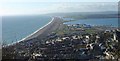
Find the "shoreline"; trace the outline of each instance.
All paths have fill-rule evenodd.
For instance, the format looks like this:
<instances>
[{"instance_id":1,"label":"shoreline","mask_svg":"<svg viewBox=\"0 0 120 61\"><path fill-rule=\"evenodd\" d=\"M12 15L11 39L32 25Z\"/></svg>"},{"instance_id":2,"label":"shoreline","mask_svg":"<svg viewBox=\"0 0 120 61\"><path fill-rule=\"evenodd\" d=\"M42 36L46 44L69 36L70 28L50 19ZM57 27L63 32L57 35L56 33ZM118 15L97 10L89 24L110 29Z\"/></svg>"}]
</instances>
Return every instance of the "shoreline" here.
<instances>
[{"instance_id":1,"label":"shoreline","mask_svg":"<svg viewBox=\"0 0 120 61\"><path fill-rule=\"evenodd\" d=\"M4 47L11 46L21 42L24 41L34 38L35 37L31 37L33 36L41 30L45 28L47 26L53 22L54 18L53 16L51 21L50 19L50 22L49 22L43 26L39 28L39 29L25 37L20 40L17 41L10 44L8 44L2 47Z\"/></svg>"}]
</instances>

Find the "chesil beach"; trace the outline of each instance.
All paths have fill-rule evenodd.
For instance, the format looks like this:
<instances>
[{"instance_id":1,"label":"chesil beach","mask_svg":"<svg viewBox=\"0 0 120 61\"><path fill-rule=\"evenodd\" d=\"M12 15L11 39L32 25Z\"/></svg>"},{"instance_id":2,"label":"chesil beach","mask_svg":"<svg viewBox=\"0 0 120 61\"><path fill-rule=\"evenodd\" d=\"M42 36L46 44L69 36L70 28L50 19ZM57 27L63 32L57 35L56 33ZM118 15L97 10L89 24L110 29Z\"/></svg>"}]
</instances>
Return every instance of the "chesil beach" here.
<instances>
[{"instance_id":1,"label":"chesil beach","mask_svg":"<svg viewBox=\"0 0 120 61\"><path fill-rule=\"evenodd\" d=\"M3 30L2 28L3 32L3 42L7 43L6 44L6 46L12 45L18 43L22 41L33 39L37 37L40 39L47 37L45 36L47 35L51 32L57 29L57 27L58 29L60 25L64 19L59 17L41 16L28 16L24 17L20 18L22 17L17 17L11 18L13 17L7 17L3 18ZM118 25L117 21L118 22L117 18L108 18L104 19L91 19L79 20L65 23L68 24L75 24L79 23L86 24L84 23L91 24L96 25L94 24L101 25L111 25L111 24L116 27L118 26ZM108 23L103 22L105 21ZM12 19L14 20L11 20Z\"/></svg>"},{"instance_id":2,"label":"chesil beach","mask_svg":"<svg viewBox=\"0 0 120 61\"><path fill-rule=\"evenodd\" d=\"M17 29L21 28L19 29L22 29L18 31L18 30L14 29L11 30L10 28L9 27L10 26L7 26L6 25L7 22L3 21L3 26L4 24L3 31L4 31L3 34L3 40L4 42L8 42L5 46L13 45L22 41L28 40L39 36L42 37L44 37L45 34L47 34L52 31L56 29L57 27L58 29L57 25L58 27L61 22L61 20L60 22L58 18L59 17L53 17L41 16L40 18L36 17L34 18L33 16L33 19L29 19L28 26L26 22L26 25L25 23L21 23L22 25L17 27L20 27L18 28ZM11 35L10 35L6 33L8 30L9 29L10 29L11 32L12 31L13 31L13 30L18 32L15 32L19 34L15 35L16 37L15 39L15 37L8 39L4 39L8 37L6 36L11 36L12 34L12 32L11 33ZM21 19L20 21L20 17L19 19L17 18L15 18L13 19L18 19L18 23L20 23ZM12 26L13 24L16 25L14 23L12 24L11 22L10 25L11 23L11 27L12 29ZM28 19L27 19L23 21L28 21ZM7 29L6 31L5 25L6 27L8 27ZM19 36L18 40L17 38L16 40L17 36ZM54 28L53 25L54 25L56 24L56 25ZM29 27L29 31L28 28L25 27ZM7 20L5 19L4 19L2 20ZM16 22L15 21L15 20L12 21ZM18 25L17 23L16 27ZM22 35L22 36L19 35L23 34ZM24 38L19 38L22 37ZM58 21L56 21L57 19ZM16 26L13 27L14 28ZM51 27L51 31L50 29ZM36 19L37 18L39 19ZM22 32L23 31L25 32ZM13 34L14 36L14 33ZM24 34L25 33L27 34ZM10 40L11 39L13 40Z\"/></svg>"}]
</instances>

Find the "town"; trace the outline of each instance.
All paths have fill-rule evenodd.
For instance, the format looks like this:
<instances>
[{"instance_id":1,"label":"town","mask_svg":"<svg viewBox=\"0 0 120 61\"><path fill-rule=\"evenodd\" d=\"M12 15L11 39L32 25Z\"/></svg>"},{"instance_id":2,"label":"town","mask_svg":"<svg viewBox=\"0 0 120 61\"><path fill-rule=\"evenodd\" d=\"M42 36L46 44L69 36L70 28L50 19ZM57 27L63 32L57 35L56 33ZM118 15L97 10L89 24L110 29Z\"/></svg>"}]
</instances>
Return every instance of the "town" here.
<instances>
[{"instance_id":1,"label":"town","mask_svg":"<svg viewBox=\"0 0 120 61\"><path fill-rule=\"evenodd\" d=\"M34 38L34 41L27 41L23 43L16 44L19 46L12 46L8 48L3 48L3 59L21 59L30 61L35 60L52 59L74 59L87 60L100 59L98 60L108 59L117 60L119 57L119 51L118 53L119 45L119 36L120 30L116 28L101 26L92 26L85 24L80 24L70 25L62 24L62 27L61 27L57 30L51 33L45 38L40 40L40 38L38 41L38 38Z\"/></svg>"}]
</instances>

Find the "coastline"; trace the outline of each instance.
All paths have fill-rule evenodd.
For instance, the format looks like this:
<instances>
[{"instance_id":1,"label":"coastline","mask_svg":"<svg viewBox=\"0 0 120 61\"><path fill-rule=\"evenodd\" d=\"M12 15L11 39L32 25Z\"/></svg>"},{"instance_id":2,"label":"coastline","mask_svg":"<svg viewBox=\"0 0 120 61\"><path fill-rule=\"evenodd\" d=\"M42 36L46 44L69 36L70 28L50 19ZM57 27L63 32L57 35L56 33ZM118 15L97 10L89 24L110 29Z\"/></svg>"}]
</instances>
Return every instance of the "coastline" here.
<instances>
[{"instance_id":1,"label":"coastline","mask_svg":"<svg viewBox=\"0 0 120 61\"><path fill-rule=\"evenodd\" d=\"M45 28L48 28L46 27L53 23L56 17L53 17L52 20L45 25L34 32L24 38L21 39L21 40L14 42L10 44L8 44L2 47L5 47L15 45L18 43L29 40L31 39L39 36L39 34L43 33L42 30L44 31ZM38 35L35 34L39 33L38 34Z\"/></svg>"}]
</instances>

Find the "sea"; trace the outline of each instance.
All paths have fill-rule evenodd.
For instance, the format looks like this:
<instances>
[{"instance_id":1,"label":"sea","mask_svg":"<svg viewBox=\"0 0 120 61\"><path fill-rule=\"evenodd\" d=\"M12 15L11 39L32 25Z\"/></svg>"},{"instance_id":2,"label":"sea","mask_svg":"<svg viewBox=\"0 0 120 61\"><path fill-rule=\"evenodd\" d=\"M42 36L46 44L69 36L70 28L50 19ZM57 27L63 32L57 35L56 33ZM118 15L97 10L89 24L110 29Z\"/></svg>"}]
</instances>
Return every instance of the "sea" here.
<instances>
[{"instance_id":1,"label":"sea","mask_svg":"<svg viewBox=\"0 0 120 61\"><path fill-rule=\"evenodd\" d=\"M31 34L37 30L45 25L53 19L49 16L41 15L36 15L34 16L3 16L2 19L2 36L3 44L5 45L10 44L14 42L16 42L22 39Z\"/></svg>"},{"instance_id":2,"label":"sea","mask_svg":"<svg viewBox=\"0 0 120 61\"><path fill-rule=\"evenodd\" d=\"M86 19L82 19L76 20L72 18L64 18L64 20L74 20L76 21L72 21L64 23L65 24L71 25L78 24L87 24L93 26L105 26L118 27L118 18L96 18Z\"/></svg>"},{"instance_id":3,"label":"sea","mask_svg":"<svg viewBox=\"0 0 120 61\"><path fill-rule=\"evenodd\" d=\"M2 38L3 42L5 45L10 44L14 42L16 42L22 39L31 34L48 23L49 22L51 21L52 17L48 16L40 15L36 15L34 16L3 16L2 19ZM77 23L82 24L97 25L112 25L113 27L117 27L118 25L118 19L116 18L100 18L102 19L98 18L100 19L82 19L75 21L70 22L66 22L66 24L79 24Z\"/></svg>"}]
</instances>

